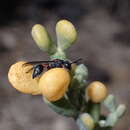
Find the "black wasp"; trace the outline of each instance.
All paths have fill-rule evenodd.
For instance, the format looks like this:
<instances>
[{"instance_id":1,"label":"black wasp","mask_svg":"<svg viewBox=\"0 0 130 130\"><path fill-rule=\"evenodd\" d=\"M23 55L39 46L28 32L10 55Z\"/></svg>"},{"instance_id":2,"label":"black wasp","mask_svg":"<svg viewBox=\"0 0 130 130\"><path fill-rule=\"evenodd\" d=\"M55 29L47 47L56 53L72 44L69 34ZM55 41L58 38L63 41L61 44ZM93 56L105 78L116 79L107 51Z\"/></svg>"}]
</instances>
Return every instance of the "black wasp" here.
<instances>
[{"instance_id":1,"label":"black wasp","mask_svg":"<svg viewBox=\"0 0 130 130\"><path fill-rule=\"evenodd\" d=\"M31 71L32 69L33 71L32 77L33 79L40 75L44 70L48 70L54 68L65 68L69 70L71 70L71 65L75 63L77 63L82 59L79 59L75 61L71 62L67 60L55 59L51 61L34 61L28 62L22 65L25 65L23 66L29 65L33 65L33 67L27 71L27 73Z\"/></svg>"}]
</instances>

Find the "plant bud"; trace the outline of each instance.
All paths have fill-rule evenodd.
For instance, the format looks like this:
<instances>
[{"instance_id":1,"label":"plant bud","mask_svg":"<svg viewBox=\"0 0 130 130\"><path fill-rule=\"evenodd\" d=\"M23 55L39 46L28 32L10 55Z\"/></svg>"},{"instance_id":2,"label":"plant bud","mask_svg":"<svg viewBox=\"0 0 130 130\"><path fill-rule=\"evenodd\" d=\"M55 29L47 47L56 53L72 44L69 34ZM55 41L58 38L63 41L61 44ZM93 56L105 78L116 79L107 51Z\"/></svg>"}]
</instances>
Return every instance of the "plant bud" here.
<instances>
[{"instance_id":1,"label":"plant bud","mask_svg":"<svg viewBox=\"0 0 130 130\"><path fill-rule=\"evenodd\" d=\"M116 112L119 119L121 116L123 116L123 115L126 111L126 106L124 104L120 104L117 108Z\"/></svg>"},{"instance_id":2,"label":"plant bud","mask_svg":"<svg viewBox=\"0 0 130 130\"><path fill-rule=\"evenodd\" d=\"M27 66L23 66L24 63L26 63L25 61L21 61L19 62L18 62L12 65L9 70L8 75L9 82L11 83L13 87L17 89L19 91L23 93L35 95L41 94L41 91L38 85L39 78L32 79L32 71L31 71L27 73L26 72L33 67L32 66L32 65Z\"/></svg>"},{"instance_id":3,"label":"plant bud","mask_svg":"<svg viewBox=\"0 0 130 130\"><path fill-rule=\"evenodd\" d=\"M63 97L67 90L70 82L70 76L67 70L63 68L54 68L52 69L51 69L44 73L41 77L39 81L39 87L41 88L43 96L48 100L51 101L56 101Z\"/></svg>"},{"instance_id":4,"label":"plant bud","mask_svg":"<svg viewBox=\"0 0 130 130\"><path fill-rule=\"evenodd\" d=\"M98 81L93 81L95 82L90 83L86 89L86 98L88 95L88 97L91 101L95 103L99 103L105 99L107 95L108 91L107 93L107 89L106 86L102 83Z\"/></svg>"},{"instance_id":5,"label":"plant bud","mask_svg":"<svg viewBox=\"0 0 130 130\"><path fill-rule=\"evenodd\" d=\"M56 51L56 47L52 41L49 35L46 30L42 25L38 24L37 24L33 26L32 31L32 36L35 42L36 42L40 49L49 53L54 53Z\"/></svg>"},{"instance_id":6,"label":"plant bud","mask_svg":"<svg viewBox=\"0 0 130 130\"><path fill-rule=\"evenodd\" d=\"M57 23L56 28L56 30L58 42L59 49L60 47L63 51L64 50L71 46L75 41L77 37L77 33L75 28L73 24L70 22L66 20L61 20Z\"/></svg>"},{"instance_id":7,"label":"plant bud","mask_svg":"<svg viewBox=\"0 0 130 130\"><path fill-rule=\"evenodd\" d=\"M94 121L92 117L90 117L92 116L87 113L84 113L80 115L80 120L83 122L84 126L90 130L93 130L94 126Z\"/></svg>"}]
</instances>

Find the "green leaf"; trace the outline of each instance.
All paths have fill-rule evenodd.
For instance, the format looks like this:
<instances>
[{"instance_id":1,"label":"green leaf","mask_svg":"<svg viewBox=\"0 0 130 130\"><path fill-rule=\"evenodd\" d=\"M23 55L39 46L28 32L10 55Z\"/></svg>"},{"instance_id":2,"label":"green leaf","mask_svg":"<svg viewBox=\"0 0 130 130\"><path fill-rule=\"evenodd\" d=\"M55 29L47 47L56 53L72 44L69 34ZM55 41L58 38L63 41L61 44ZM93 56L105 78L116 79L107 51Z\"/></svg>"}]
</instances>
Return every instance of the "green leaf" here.
<instances>
[{"instance_id":1,"label":"green leaf","mask_svg":"<svg viewBox=\"0 0 130 130\"><path fill-rule=\"evenodd\" d=\"M116 105L115 97L114 96L110 94L110 96L109 94L105 100L104 100L103 104L107 107L110 112L114 112L117 108L117 103Z\"/></svg>"},{"instance_id":2,"label":"green leaf","mask_svg":"<svg viewBox=\"0 0 130 130\"><path fill-rule=\"evenodd\" d=\"M47 103L47 105L57 113L61 115L69 117L73 117L76 118L78 113L75 107L73 106L71 106L73 105L69 103L69 101L64 98L62 98L62 99L55 102L50 102L46 99L44 98L45 103Z\"/></svg>"},{"instance_id":3,"label":"green leaf","mask_svg":"<svg viewBox=\"0 0 130 130\"><path fill-rule=\"evenodd\" d=\"M78 65L74 73L74 75L73 79L77 80L81 88L82 87L85 85L86 85L86 79L88 75L88 71L85 65L81 64L79 65Z\"/></svg>"}]
</instances>

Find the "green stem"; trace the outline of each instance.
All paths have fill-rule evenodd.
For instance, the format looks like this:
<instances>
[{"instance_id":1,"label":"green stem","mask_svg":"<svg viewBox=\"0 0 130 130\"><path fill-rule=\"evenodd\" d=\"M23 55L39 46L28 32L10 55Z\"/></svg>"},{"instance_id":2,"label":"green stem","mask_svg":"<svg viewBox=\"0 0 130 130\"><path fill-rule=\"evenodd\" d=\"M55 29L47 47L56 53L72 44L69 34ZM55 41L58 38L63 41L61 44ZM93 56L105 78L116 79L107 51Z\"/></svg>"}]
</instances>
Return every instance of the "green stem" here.
<instances>
[{"instance_id":1,"label":"green stem","mask_svg":"<svg viewBox=\"0 0 130 130\"><path fill-rule=\"evenodd\" d=\"M60 59L64 60L67 59L65 52L63 51L59 48L58 47L56 53L50 56L52 60L53 59Z\"/></svg>"},{"instance_id":2,"label":"green stem","mask_svg":"<svg viewBox=\"0 0 130 130\"><path fill-rule=\"evenodd\" d=\"M93 118L96 124L97 123L98 123L100 116L100 103L91 103L90 108L90 113Z\"/></svg>"}]
</instances>

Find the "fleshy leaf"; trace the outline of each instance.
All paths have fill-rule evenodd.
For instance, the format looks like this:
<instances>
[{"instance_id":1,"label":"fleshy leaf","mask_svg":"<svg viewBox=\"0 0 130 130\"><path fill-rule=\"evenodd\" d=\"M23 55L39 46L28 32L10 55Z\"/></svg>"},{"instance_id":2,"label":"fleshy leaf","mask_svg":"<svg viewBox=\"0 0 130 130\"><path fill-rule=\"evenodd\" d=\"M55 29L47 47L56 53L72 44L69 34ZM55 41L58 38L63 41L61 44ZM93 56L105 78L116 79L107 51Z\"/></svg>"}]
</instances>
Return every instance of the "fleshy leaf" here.
<instances>
[{"instance_id":1,"label":"fleshy leaf","mask_svg":"<svg viewBox=\"0 0 130 130\"><path fill-rule=\"evenodd\" d=\"M74 106L72 106L69 102L69 101L64 98L62 98L62 99L55 102L50 102L46 99L44 98L45 103L52 109L57 113L64 116L70 117L74 117L74 119L77 115L78 114L76 108L75 110Z\"/></svg>"}]
</instances>

